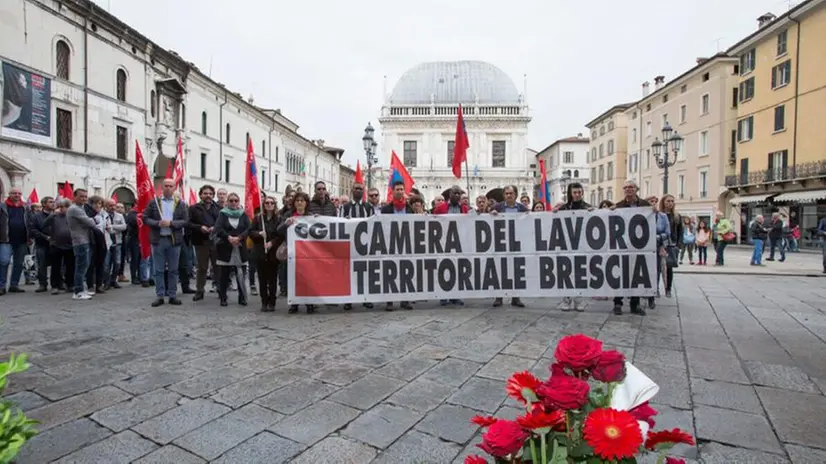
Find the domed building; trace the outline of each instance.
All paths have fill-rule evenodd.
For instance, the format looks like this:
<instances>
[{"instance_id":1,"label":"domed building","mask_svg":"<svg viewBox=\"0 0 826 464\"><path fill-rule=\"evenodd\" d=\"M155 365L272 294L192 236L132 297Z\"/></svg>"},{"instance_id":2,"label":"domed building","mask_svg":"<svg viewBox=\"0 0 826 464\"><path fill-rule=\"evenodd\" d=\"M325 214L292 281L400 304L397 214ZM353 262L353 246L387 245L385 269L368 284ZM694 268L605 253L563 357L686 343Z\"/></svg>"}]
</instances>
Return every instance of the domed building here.
<instances>
[{"instance_id":1,"label":"domed building","mask_svg":"<svg viewBox=\"0 0 826 464\"><path fill-rule=\"evenodd\" d=\"M533 160L528 156L527 139L528 126L531 120L524 94L520 93L510 77L494 65L479 61L423 62L406 71L398 81L390 94L386 94L380 119L382 142L382 153L379 159L382 164L389 162L391 150L395 150L415 180L415 187L430 201L455 184L467 189L466 176L470 178L470 199L482 195L501 196L499 189L507 185L516 185L522 195L533 191ZM463 168L462 179L456 179L452 172L452 162L458 107L461 102L469 142L467 171Z\"/></svg>"}]
</instances>

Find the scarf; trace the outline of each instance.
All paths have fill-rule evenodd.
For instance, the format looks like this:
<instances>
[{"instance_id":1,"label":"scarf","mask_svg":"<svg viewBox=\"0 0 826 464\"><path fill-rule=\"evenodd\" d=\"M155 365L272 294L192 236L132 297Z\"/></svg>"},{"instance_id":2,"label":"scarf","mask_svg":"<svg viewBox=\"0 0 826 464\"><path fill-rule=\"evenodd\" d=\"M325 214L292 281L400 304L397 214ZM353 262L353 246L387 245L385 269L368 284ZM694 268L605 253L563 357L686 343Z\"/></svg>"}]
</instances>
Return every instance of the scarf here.
<instances>
[{"instance_id":1,"label":"scarf","mask_svg":"<svg viewBox=\"0 0 826 464\"><path fill-rule=\"evenodd\" d=\"M294 210L292 216L293 217L301 216L303 215L296 210Z\"/></svg>"},{"instance_id":2,"label":"scarf","mask_svg":"<svg viewBox=\"0 0 826 464\"><path fill-rule=\"evenodd\" d=\"M407 209L406 208L406 202L404 198L398 200L394 198L393 200L393 204L394 208L398 211Z\"/></svg>"},{"instance_id":3,"label":"scarf","mask_svg":"<svg viewBox=\"0 0 826 464\"><path fill-rule=\"evenodd\" d=\"M245 212L245 210L241 208L236 209L228 208L230 207L226 207L221 210L221 213L225 214L228 218L240 218Z\"/></svg>"},{"instance_id":4,"label":"scarf","mask_svg":"<svg viewBox=\"0 0 826 464\"><path fill-rule=\"evenodd\" d=\"M21 201L17 203L13 202L11 198L7 198L7 199L5 202L8 207L21 207L25 204L22 201L21 199Z\"/></svg>"}]
</instances>

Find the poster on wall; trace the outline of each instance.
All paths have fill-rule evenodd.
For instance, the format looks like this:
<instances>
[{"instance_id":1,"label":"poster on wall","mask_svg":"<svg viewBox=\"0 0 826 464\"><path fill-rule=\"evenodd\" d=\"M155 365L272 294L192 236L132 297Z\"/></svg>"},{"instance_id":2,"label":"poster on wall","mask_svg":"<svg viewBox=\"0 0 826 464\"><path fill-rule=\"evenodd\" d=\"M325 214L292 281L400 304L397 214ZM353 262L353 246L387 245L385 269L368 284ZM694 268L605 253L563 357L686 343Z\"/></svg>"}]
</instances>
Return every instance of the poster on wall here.
<instances>
[{"instance_id":1,"label":"poster on wall","mask_svg":"<svg viewBox=\"0 0 826 464\"><path fill-rule=\"evenodd\" d=\"M0 136L44 144L52 145L51 130L51 79L4 62L0 76L0 88L2 88L2 120L0 124Z\"/></svg>"}]
</instances>

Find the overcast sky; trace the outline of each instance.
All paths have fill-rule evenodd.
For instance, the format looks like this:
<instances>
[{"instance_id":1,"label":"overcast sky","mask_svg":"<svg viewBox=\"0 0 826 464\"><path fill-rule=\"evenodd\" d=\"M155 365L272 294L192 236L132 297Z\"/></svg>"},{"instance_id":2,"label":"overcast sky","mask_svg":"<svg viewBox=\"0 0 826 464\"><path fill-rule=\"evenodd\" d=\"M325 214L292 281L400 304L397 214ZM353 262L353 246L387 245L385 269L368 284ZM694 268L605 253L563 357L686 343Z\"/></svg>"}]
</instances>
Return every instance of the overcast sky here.
<instances>
[{"instance_id":1,"label":"overcast sky","mask_svg":"<svg viewBox=\"0 0 826 464\"><path fill-rule=\"evenodd\" d=\"M790 8L787 0L695 0L690 2L667 0L455 0L449 1L341 0L95 0L101 6L161 46L172 49L207 73L212 62L212 77L245 97L254 94L256 105L280 109L300 126L299 133L345 149L345 162L352 165L364 156L361 139L367 121L377 126L386 74L388 93L403 72L421 62L449 60L483 60L503 69L523 91L523 75L527 75L527 97L533 119L529 129L529 145L539 151L555 139L586 131L583 125L612 105L639 99L642 82L662 73L668 81L694 65L696 59L723 50L757 28L757 17L769 11L779 16ZM386 153L402 147L381 147L381 163L386 165Z\"/></svg>"}]
</instances>

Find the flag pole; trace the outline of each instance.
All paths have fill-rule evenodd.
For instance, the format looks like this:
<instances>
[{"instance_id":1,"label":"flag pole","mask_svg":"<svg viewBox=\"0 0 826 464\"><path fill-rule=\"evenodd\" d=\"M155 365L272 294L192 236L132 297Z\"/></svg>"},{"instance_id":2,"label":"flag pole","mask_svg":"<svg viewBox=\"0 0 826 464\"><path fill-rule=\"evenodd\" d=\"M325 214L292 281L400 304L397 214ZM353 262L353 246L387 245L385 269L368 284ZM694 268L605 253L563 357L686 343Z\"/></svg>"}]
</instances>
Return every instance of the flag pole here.
<instances>
[{"instance_id":1,"label":"flag pole","mask_svg":"<svg viewBox=\"0 0 826 464\"><path fill-rule=\"evenodd\" d=\"M471 192L470 191L470 182L469 169L468 164L467 155L465 155L465 169L466 181L468 198L470 199Z\"/></svg>"}]
</instances>

